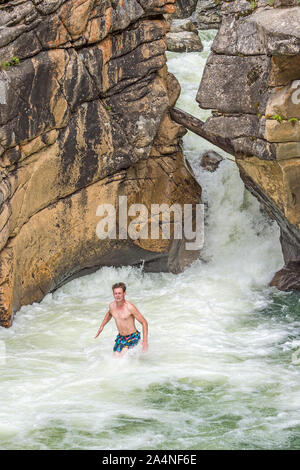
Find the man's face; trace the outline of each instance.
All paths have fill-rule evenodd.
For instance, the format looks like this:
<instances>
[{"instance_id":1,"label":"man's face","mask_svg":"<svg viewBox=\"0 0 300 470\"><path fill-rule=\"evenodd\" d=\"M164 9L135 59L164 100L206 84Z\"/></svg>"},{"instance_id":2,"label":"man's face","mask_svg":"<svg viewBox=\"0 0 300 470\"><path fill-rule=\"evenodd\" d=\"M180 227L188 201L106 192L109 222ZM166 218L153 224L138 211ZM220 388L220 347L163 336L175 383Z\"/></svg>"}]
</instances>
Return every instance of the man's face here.
<instances>
[{"instance_id":1,"label":"man's face","mask_svg":"<svg viewBox=\"0 0 300 470\"><path fill-rule=\"evenodd\" d=\"M116 301L118 302L124 300L125 296L125 291L124 293L122 288L115 288L113 291L113 295Z\"/></svg>"}]
</instances>

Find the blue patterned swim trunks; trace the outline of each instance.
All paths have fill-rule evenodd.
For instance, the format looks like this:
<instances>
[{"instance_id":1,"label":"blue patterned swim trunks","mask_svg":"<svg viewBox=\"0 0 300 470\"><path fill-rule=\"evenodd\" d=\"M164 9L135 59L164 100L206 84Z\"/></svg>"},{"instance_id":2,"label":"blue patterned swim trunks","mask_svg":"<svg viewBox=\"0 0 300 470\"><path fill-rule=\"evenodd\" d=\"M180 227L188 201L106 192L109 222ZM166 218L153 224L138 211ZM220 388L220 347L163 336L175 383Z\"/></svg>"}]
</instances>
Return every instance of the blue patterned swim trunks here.
<instances>
[{"instance_id":1,"label":"blue patterned swim trunks","mask_svg":"<svg viewBox=\"0 0 300 470\"><path fill-rule=\"evenodd\" d=\"M137 331L131 334L132 335L123 336L119 334L117 335L114 346L113 351L121 352L124 347L130 349L128 348L132 348L137 345L139 341L141 336L139 331L137 329Z\"/></svg>"}]
</instances>

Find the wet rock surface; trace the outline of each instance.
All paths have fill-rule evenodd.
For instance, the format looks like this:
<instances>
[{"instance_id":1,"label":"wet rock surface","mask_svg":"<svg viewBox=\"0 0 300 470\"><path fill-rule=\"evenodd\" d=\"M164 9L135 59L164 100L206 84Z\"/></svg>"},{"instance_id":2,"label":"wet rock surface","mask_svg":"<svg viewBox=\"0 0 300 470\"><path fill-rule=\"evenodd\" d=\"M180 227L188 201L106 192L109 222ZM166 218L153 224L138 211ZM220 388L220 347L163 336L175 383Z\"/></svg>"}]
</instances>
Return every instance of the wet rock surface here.
<instances>
[{"instance_id":1,"label":"wet rock surface","mask_svg":"<svg viewBox=\"0 0 300 470\"><path fill-rule=\"evenodd\" d=\"M180 91L179 82L167 71L165 53L167 24L162 15L172 13L175 1L50 0L46 1L0 2L0 64L16 58L21 63L0 68L0 325L10 326L15 312L23 305L41 300L46 294L69 280L107 265L140 264L144 259L146 268L167 271L178 266L172 240L126 239L99 239L95 231L98 223L97 206L106 203L118 207L119 196L128 196L128 205L141 202L150 210L150 204L199 203L201 189L185 166L180 145L185 129L170 118L168 108L174 106ZM184 263L180 252L180 267ZM168 257L172 251L172 263Z\"/></svg>"},{"instance_id":2,"label":"wet rock surface","mask_svg":"<svg viewBox=\"0 0 300 470\"><path fill-rule=\"evenodd\" d=\"M221 11L223 16L222 23L212 46L212 51L207 62L197 96L197 100L202 108L212 108L212 115L205 123L203 127L207 132L228 138L231 142L242 179L249 190L266 206L267 210L278 223L282 232L281 240L286 266L280 275L274 277L272 284L284 289L293 286L299 289L299 269L298 264L300 260L300 194L299 189L300 167L299 114L300 92L300 8L297 2L287 0L277 1L272 5L262 0L254 4L243 0L222 3Z\"/></svg>"},{"instance_id":3,"label":"wet rock surface","mask_svg":"<svg viewBox=\"0 0 300 470\"><path fill-rule=\"evenodd\" d=\"M202 155L201 160L201 167L207 171L212 172L216 171L218 169L219 165L223 159L223 157L215 151L209 150Z\"/></svg>"}]
</instances>

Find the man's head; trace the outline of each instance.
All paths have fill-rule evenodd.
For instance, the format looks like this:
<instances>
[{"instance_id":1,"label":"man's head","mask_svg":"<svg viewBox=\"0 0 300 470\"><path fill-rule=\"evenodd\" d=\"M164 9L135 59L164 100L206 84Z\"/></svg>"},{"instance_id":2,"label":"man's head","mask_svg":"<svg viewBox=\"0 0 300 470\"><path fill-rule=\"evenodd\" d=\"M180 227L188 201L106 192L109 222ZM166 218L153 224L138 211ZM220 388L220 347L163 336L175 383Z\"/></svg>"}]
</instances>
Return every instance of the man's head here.
<instances>
[{"instance_id":1,"label":"man's head","mask_svg":"<svg viewBox=\"0 0 300 470\"><path fill-rule=\"evenodd\" d=\"M114 297L117 302L120 301L124 300L126 292L126 287L125 283L121 282L117 283L116 283L112 286L113 294Z\"/></svg>"}]
</instances>

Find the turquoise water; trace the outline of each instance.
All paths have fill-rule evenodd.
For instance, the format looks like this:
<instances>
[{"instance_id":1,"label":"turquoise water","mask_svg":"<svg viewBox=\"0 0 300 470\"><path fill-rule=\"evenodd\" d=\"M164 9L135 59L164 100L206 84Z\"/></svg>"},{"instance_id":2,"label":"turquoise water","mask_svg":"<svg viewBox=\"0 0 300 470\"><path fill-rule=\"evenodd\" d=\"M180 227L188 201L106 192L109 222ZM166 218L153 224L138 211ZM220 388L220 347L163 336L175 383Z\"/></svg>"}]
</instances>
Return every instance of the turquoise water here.
<instances>
[{"instance_id":1,"label":"turquoise water","mask_svg":"<svg viewBox=\"0 0 300 470\"><path fill-rule=\"evenodd\" d=\"M300 296L296 293L283 293L267 286L274 274L283 264L277 225L269 221L255 199L245 190L234 162L225 159L214 174L206 172L199 166L199 156L211 145L189 133L184 138L184 150L203 189L203 201L206 205L205 242L201 258L183 273L177 275L162 273L144 273L138 268L104 268L92 274L72 281L55 292L46 296L41 303L22 307L16 315L12 329L0 329L0 449L299 449L300 439L299 395L300 389ZM117 281L125 281L128 287L128 297L149 321L149 354L142 355L139 346L121 360L113 358L112 349L117 330L112 320L95 341L94 336L111 300L111 285ZM169 69L176 74L182 85L182 95L177 105L205 120L210 111L195 109L194 99L203 65L208 54L213 32L203 32L205 52L188 54L168 54Z\"/></svg>"}]
</instances>

